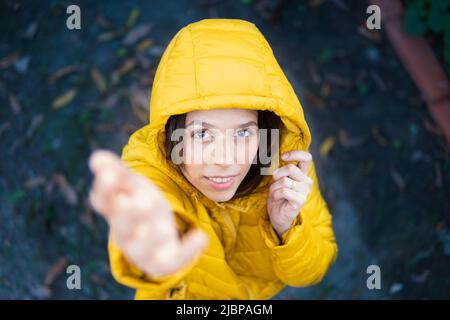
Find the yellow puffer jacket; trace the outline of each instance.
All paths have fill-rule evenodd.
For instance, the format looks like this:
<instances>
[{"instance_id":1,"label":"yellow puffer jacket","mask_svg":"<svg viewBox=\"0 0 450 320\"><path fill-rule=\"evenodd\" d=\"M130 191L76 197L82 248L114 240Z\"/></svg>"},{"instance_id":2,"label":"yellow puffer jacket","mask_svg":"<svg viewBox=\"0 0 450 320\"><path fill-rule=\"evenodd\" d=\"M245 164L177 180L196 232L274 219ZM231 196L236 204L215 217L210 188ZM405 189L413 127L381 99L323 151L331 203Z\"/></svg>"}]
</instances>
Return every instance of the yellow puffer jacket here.
<instances>
[{"instance_id":1,"label":"yellow puffer jacket","mask_svg":"<svg viewBox=\"0 0 450 320\"><path fill-rule=\"evenodd\" d=\"M241 108L269 110L281 117L283 124L280 140L280 154L292 150L308 150L311 138L301 105L290 84L278 64L268 43L254 24L239 19L205 19L182 28L175 36L162 56L153 84L150 107L150 123L133 134L123 151L122 159L132 170L149 178L163 191L171 205L181 234L192 228L201 228L210 238L209 246L202 256L174 274L158 278L149 277L128 261L119 248L110 239L109 251L112 274L119 283L136 289L135 299L267 299L272 297L287 285L298 287L316 284L322 279L337 255L337 247L332 226L332 217L319 189L314 163L310 167L309 174L314 183L307 201L289 230L283 234L281 243L270 223L266 207L266 201L272 177L266 175L260 184L250 195L221 203L208 199L187 181L177 167L165 159L164 132L166 122L171 115L215 108Z\"/></svg>"}]
</instances>

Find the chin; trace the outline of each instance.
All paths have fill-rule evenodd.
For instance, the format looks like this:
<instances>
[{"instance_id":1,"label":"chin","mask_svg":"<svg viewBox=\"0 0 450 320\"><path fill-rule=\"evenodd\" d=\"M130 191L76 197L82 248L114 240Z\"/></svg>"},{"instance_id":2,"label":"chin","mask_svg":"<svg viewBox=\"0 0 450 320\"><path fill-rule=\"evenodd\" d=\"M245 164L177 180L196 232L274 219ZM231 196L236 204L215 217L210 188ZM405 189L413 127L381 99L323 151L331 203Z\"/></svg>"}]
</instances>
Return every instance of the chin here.
<instances>
[{"instance_id":1,"label":"chin","mask_svg":"<svg viewBox=\"0 0 450 320\"><path fill-rule=\"evenodd\" d=\"M225 202L230 200L235 194L236 190L235 190L231 192L226 192L210 194L206 194L207 197L212 200L218 202Z\"/></svg>"}]
</instances>

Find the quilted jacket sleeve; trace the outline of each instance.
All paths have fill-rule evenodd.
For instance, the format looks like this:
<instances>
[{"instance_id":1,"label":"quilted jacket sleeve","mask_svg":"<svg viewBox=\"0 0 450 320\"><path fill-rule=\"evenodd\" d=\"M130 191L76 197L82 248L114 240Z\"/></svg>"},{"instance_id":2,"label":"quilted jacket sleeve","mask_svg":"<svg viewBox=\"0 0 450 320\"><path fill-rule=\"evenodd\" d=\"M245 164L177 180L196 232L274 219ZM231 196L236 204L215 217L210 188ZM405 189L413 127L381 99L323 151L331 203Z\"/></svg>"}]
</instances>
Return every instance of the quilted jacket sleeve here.
<instances>
[{"instance_id":1,"label":"quilted jacket sleeve","mask_svg":"<svg viewBox=\"0 0 450 320\"><path fill-rule=\"evenodd\" d=\"M108 244L111 272L116 281L124 285L138 290L138 293L148 298L155 299L162 299L171 298L171 289L178 289L182 286L183 280L189 273L195 265L197 260L193 261L175 273L162 277L150 277L128 260L121 250L112 240L111 234ZM189 229L198 227L191 221L187 221L184 217L185 210L189 210L189 204L185 203L185 197L183 197L179 188L173 181L158 170L147 163L148 159L148 146L140 140L142 132L138 131L124 149L122 159L132 171L147 177L163 192L171 206L175 216L178 229L181 235Z\"/></svg>"},{"instance_id":2,"label":"quilted jacket sleeve","mask_svg":"<svg viewBox=\"0 0 450 320\"><path fill-rule=\"evenodd\" d=\"M313 179L313 185L308 199L290 228L284 233L280 239L270 223L268 216L261 219L259 225L261 233L270 252L274 270L278 278L284 283L291 286L298 287L313 285L321 281L329 268L334 262L337 256L338 250L332 226L332 218L326 203L323 198L320 192L316 173L314 163L312 163L309 169L308 175Z\"/></svg>"}]
</instances>

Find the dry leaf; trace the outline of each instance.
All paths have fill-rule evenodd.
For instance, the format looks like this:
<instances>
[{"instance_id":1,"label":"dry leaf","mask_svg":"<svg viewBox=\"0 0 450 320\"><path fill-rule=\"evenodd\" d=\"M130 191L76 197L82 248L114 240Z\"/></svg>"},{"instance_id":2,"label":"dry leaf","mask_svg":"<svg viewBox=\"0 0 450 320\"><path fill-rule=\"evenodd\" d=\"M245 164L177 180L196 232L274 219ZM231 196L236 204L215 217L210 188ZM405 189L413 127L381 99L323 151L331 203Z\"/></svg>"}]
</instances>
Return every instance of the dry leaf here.
<instances>
[{"instance_id":1,"label":"dry leaf","mask_svg":"<svg viewBox=\"0 0 450 320\"><path fill-rule=\"evenodd\" d=\"M350 138L346 130L345 129L341 129L339 132L339 141L342 146L346 148L349 148L359 146L363 144L366 140L366 137L362 136L360 137Z\"/></svg>"},{"instance_id":2,"label":"dry leaf","mask_svg":"<svg viewBox=\"0 0 450 320\"><path fill-rule=\"evenodd\" d=\"M0 137L2 136L4 132L8 130L11 126L12 125L8 122L4 122L6 123L2 123L0 126Z\"/></svg>"},{"instance_id":3,"label":"dry leaf","mask_svg":"<svg viewBox=\"0 0 450 320\"><path fill-rule=\"evenodd\" d=\"M146 49L150 47L154 44L154 41L151 39L144 39L146 40L142 40L136 47L136 51L138 52L142 52Z\"/></svg>"},{"instance_id":4,"label":"dry leaf","mask_svg":"<svg viewBox=\"0 0 450 320\"><path fill-rule=\"evenodd\" d=\"M38 23L35 21L28 25L28 26L25 31L23 35L25 39L31 40L35 35L38 29Z\"/></svg>"},{"instance_id":5,"label":"dry leaf","mask_svg":"<svg viewBox=\"0 0 450 320\"><path fill-rule=\"evenodd\" d=\"M311 105L316 108L323 108L325 105L325 101L315 95L311 92L307 90L305 90L305 98L308 102Z\"/></svg>"},{"instance_id":6,"label":"dry leaf","mask_svg":"<svg viewBox=\"0 0 450 320\"><path fill-rule=\"evenodd\" d=\"M77 89L71 89L69 90L60 96L55 99L52 104L52 108L55 109L59 109L63 107L69 103L74 99L77 94Z\"/></svg>"},{"instance_id":7,"label":"dry leaf","mask_svg":"<svg viewBox=\"0 0 450 320\"><path fill-rule=\"evenodd\" d=\"M130 12L127 20L126 27L129 28L133 27L133 26L136 22L140 14L140 9L138 8L133 8Z\"/></svg>"},{"instance_id":8,"label":"dry leaf","mask_svg":"<svg viewBox=\"0 0 450 320\"><path fill-rule=\"evenodd\" d=\"M340 86L343 87L348 88L352 86L352 81L351 81L340 76L336 74L331 73L327 73L325 77L328 82L336 86Z\"/></svg>"},{"instance_id":9,"label":"dry leaf","mask_svg":"<svg viewBox=\"0 0 450 320\"><path fill-rule=\"evenodd\" d=\"M114 28L114 25L108 20L103 16L102 15L98 15L96 18L96 23L102 28L106 29L110 29Z\"/></svg>"},{"instance_id":10,"label":"dry leaf","mask_svg":"<svg viewBox=\"0 0 450 320\"><path fill-rule=\"evenodd\" d=\"M112 80L113 84L117 84L122 76L128 73L135 68L137 63L135 59L133 58L129 58L131 59L127 59L118 69L114 71L111 78L112 78Z\"/></svg>"},{"instance_id":11,"label":"dry leaf","mask_svg":"<svg viewBox=\"0 0 450 320\"><path fill-rule=\"evenodd\" d=\"M93 213L93 209L89 200L89 198L85 198L84 201L84 211L80 218L81 222L87 226L87 227L93 231L97 230L96 229L96 226L94 222Z\"/></svg>"},{"instance_id":12,"label":"dry leaf","mask_svg":"<svg viewBox=\"0 0 450 320\"><path fill-rule=\"evenodd\" d=\"M319 150L319 153L321 157L326 157L332 149L334 146L336 142L336 138L333 136L331 136L327 138L321 143Z\"/></svg>"},{"instance_id":13,"label":"dry leaf","mask_svg":"<svg viewBox=\"0 0 450 320\"><path fill-rule=\"evenodd\" d=\"M98 43L110 41L114 39L120 35L120 33L116 31L109 31L111 32L106 32L102 33L97 37L97 41Z\"/></svg>"},{"instance_id":14,"label":"dry leaf","mask_svg":"<svg viewBox=\"0 0 450 320\"><path fill-rule=\"evenodd\" d=\"M443 181L442 172L438 162L435 162L434 168L435 170L435 177L436 175L435 181L435 185L437 188L441 188L443 184Z\"/></svg>"},{"instance_id":15,"label":"dry leaf","mask_svg":"<svg viewBox=\"0 0 450 320\"><path fill-rule=\"evenodd\" d=\"M374 138L378 144L382 146L386 146L388 142L387 142L386 138L382 136L380 132L378 127L374 126L373 128L372 126L372 133Z\"/></svg>"},{"instance_id":16,"label":"dry leaf","mask_svg":"<svg viewBox=\"0 0 450 320\"><path fill-rule=\"evenodd\" d=\"M21 112L22 108L21 104L20 103L14 94L10 93L12 94L9 94L9 100L11 108L14 114L18 114Z\"/></svg>"},{"instance_id":17,"label":"dry leaf","mask_svg":"<svg viewBox=\"0 0 450 320\"><path fill-rule=\"evenodd\" d=\"M151 30L153 26L152 24L145 24L136 27L130 30L125 37L122 42L125 46L129 46L134 44L136 43L148 34Z\"/></svg>"},{"instance_id":18,"label":"dry leaf","mask_svg":"<svg viewBox=\"0 0 450 320\"><path fill-rule=\"evenodd\" d=\"M331 88L330 84L326 83L324 83L321 85L320 92L320 96L325 99L329 97L331 93Z\"/></svg>"},{"instance_id":19,"label":"dry leaf","mask_svg":"<svg viewBox=\"0 0 450 320\"><path fill-rule=\"evenodd\" d=\"M78 202L78 197L76 192L73 187L69 184L66 178L63 174L59 173L55 174L53 179L55 183L64 197L66 201L69 205L75 206Z\"/></svg>"},{"instance_id":20,"label":"dry leaf","mask_svg":"<svg viewBox=\"0 0 450 320\"><path fill-rule=\"evenodd\" d=\"M72 65L69 65L58 70L49 77L49 83L51 84L57 81L63 77L77 70L77 67Z\"/></svg>"},{"instance_id":21,"label":"dry leaf","mask_svg":"<svg viewBox=\"0 0 450 320\"><path fill-rule=\"evenodd\" d=\"M37 128L41 125L44 119L44 117L42 114L38 114L38 115L33 116L29 127L25 135L27 139L31 138L35 132Z\"/></svg>"},{"instance_id":22,"label":"dry leaf","mask_svg":"<svg viewBox=\"0 0 450 320\"><path fill-rule=\"evenodd\" d=\"M404 180L400 174L395 168L391 168L390 172L392 177L400 191L403 191L405 187L405 183Z\"/></svg>"},{"instance_id":23,"label":"dry leaf","mask_svg":"<svg viewBox=\"0 0 450 320\"><path fill-rule=\"evenodd\" d=\"M68 264L68 261L66 257L60 257L53 265L47 273L45 278L44 281L43 285L47 287L50 287L59 275L64 271Z\"/></svg>"},{"instance_id":24,"label":"dry leaf","mask_svg":"<svg viewBox=\"0 0 450 320\"><path fill-rule=\"evenodd\" d=\"M19 59L20 55L16 52L16 53L11 54L5 57L0 59L0 69L6 68L12 65Z\"/></svg>"},{"instance_id":25,"label":"dry leaf","mask_svg":"<svg viewBox=\"0 0 450 320\"><path fill-rule=\"evenodd\" d=\"M129 91L129 97L133 112L136 117L143 123L147 123L149 118L148 112L149 110L149 102L148 95L143 91L136 87L131 87Z\"/></svg>"},{"instance_id":26,"label":"dry leaf","mask_svg":"<svg viewBox=\"0 0 450 320\"><path fill-rule=\"evenodd\" d=\"M107 89L107 83L104 77L100 71L95 67L91 69L91 76L97 88L100 93L104 93Z\"/></svg>"},{"instance_id":27,"label":"dry leaf","mask_svg":"<svg viewBox=\"0 0 450 320\"><path fill-rule=\"evenodd\" d=\"M26 188L31 189L41 186L46 184L46 180L45 178L41 176L36 176L38 177L33 177L28 179L24 184Z\"/></svg>"}]
</instances>

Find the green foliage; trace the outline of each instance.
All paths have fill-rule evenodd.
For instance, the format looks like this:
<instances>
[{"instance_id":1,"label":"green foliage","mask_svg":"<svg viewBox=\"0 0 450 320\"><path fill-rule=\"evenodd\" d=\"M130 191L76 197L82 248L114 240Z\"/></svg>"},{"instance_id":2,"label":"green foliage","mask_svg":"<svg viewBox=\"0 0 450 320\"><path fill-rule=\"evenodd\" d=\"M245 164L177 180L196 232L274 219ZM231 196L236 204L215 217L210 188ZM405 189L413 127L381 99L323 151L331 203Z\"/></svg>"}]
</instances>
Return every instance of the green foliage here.
<instances>
[{"instance_id":1,"label":"green foliage","mask_svg":"<svg viewBox=\"0 0 450 320\"><path fill-rule=\"evenodd\" d=\"M406 33L412 36L420 36L430 31L437 34L442 34L444 43L444 58L447 63L450 63L450 0L411 0L408 4L405 14L404 23Z\"/></svg>"}]
</instances>

